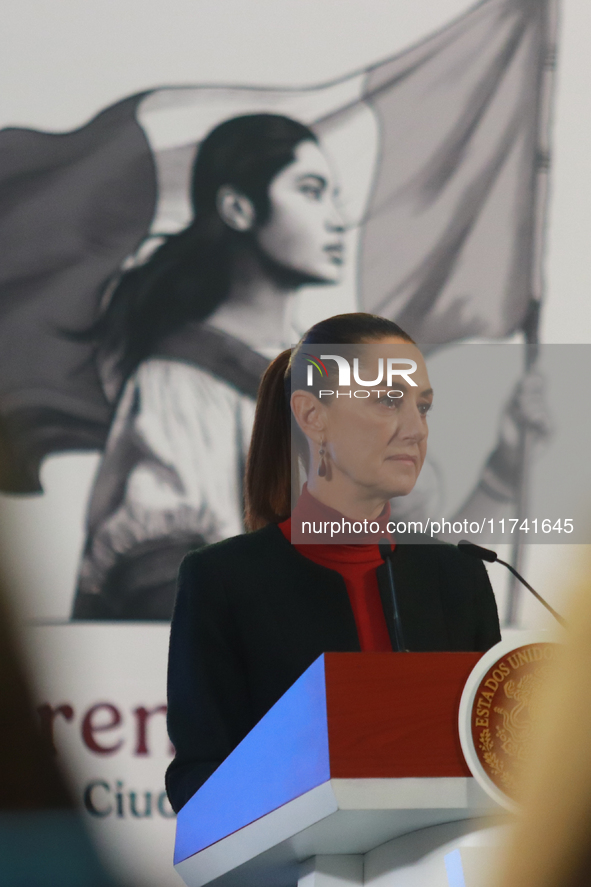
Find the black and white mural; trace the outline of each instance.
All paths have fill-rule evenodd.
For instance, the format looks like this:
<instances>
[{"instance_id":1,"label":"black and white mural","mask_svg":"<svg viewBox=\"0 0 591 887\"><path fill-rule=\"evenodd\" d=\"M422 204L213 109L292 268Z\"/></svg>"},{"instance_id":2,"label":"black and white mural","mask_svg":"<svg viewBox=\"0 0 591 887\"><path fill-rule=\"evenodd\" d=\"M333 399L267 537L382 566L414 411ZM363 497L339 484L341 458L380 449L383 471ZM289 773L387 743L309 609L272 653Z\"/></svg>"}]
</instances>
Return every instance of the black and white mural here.
<instances>
[{"instance_id":1,"label":"black and white mural","mask_svg":"<svg viewBox=\"0 0 591 887\"><path fill-rule=\"evenodd\" d=\"M522 331L534 339L539 293L536 279L546 174L545 147L554 22L548 4L489 0L414 48L352 75L307 90L212 87L165 87L121 100L72 133L50 134L15 128L2 132L3 248L0 312L2 372L3 488L11 493L40 490L39 465L48 452L98 448L104 453L88 505L87 534L72 611L73 618L167 619L171 614L176 570L184 552L242 531L241 479L258 380L268 360L300 332L293 302L304 286L321 307L327 289L341 282L349 264L348 306L393 318L421 344L442 344L474 337L500 338Z\"/></svg>"}]
</instances>

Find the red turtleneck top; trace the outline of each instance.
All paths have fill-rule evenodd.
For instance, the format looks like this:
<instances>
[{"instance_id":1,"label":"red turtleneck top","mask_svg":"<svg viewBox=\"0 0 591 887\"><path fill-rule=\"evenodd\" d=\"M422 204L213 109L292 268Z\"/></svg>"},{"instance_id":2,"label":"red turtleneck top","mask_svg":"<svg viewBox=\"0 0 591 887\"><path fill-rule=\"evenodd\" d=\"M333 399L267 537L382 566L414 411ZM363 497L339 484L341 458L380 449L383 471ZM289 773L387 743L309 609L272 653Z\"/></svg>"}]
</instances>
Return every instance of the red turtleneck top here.
<instances>
[{"instance_id":1,"label":"red turtleneck top","mask_svg":"<svg viewBox=\"0 0 591 887\"><path fill-rule=\"evenodd\" d=\"M376 569L383 561L376 543L355 544L294 544L295 549L313 562L338 572L344 579L355 620L362 652L392 652L392 647L384 615L377 582ZM306 520L319 521L340 521L342 517L340 513L315 499L308 491L305 485L291 517L278 525L285 538L291 541L291 519L301 520L304 515ZM381 531L380 538L388 536L385 526L389 518L389 504L378 519Z\"/></svg>"}]
</instances>

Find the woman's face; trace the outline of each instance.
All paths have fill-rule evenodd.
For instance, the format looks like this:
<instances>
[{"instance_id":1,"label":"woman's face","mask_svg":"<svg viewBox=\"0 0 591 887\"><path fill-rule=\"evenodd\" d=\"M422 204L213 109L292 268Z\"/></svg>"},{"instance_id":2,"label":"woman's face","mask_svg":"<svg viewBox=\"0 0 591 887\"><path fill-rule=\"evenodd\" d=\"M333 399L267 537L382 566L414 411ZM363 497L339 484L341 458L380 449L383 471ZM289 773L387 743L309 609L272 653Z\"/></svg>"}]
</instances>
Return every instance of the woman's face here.
<instances>
[{"instance_id":1,"label":"woman's face","mask_svg":"<svg viewBox=\"0 0 591 887\"><path fill-rule=\"evenodd\" d=\"M396 339L386 339L381 343L368 346L367 359L362 359L360 373L362 379L376 379L377 359L390 357L412 359L418 366L411 378L418 384L411 386L401 377L395 377L389 389L385 382L365 389L364 394L369 390L369 396L354 397L364 387L354 383L338 397L333 396L328 403L316 399L317 410L309 400L311 412L304 421L309 423L306 428L299 422L309 440L311 460L308 487L321 499L346 514L351 504L384 502L393 497L407 495L413 489L425 460L428 433L427 414L432 402L433 394L424 360L418 348ZM317 478L318 449L323 443L328 457L328 470L325 478ZM387 392L402 392L402 396L390 397ZM327 389L335 386L327 381Z\"/></svg>"},{"instance_id":2,"label":"woman's face","mask_svg":"<svg viewBox=\"0 0 591 887\"><path fill-rule=\"evenodd\" d=\"M303 141L296 148L294 161L278 173L269 185L270 216L262 226L255 226L254 233L258 245L264 254L276 264L315 283L337 283L340 279L344 256L343 221L336 203L336 189L334 175L324 154L315 142Z\"/></svg>"}]
</instances>

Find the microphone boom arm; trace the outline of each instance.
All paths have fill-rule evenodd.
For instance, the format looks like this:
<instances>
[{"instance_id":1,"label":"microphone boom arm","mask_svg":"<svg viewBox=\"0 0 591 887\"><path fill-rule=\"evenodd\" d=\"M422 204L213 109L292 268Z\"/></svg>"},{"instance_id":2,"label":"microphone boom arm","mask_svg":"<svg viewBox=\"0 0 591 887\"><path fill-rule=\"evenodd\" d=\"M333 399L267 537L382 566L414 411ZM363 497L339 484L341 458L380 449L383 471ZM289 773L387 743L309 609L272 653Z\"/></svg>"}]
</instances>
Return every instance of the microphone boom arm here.
<instances>
[{"instance_id":1,"label":"microphone boom arm","mask_svg":"<svg viewBox=\"0 0 591 887\"><path fill-rule=\"evenodd\" d=\"M554 617L558 621L560 625L566 628L567 624L563 617L524 579L512 565L497 557L497 562L504 565L537 599Z\"/></svg>"},{"instance_id":2,"label":"microphone boom arm","mask_svg":"<svg viewBox=\"0 0 591 887\"><path fill-rule=\"evenodd\" d=\"M461 540L458 544L458 548L469 555L488 562L497 562L503 565L527 588L546 609L550 612L560 625L566 628L567 624L563 617L536 591L512 565L499 558L495 552L473 543L468 540Z\"/></svg>"}]
</instances>

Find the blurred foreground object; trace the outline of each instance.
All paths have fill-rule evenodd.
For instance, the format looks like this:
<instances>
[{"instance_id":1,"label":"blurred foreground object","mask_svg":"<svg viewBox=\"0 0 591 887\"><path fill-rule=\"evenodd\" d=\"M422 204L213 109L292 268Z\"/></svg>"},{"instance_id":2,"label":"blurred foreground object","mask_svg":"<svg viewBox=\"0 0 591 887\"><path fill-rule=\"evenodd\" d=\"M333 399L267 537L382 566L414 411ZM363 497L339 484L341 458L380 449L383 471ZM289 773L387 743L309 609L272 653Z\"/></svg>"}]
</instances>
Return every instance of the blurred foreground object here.
<instances>
[{"instance_id":1,"label":"blurred foreground object","mask_svg":"<svg viewBox=\"0 0 591 887\"><path fill-rule=\"evenodd\" d=\"M39 731L31 694L3 588L0 583L0 887L115 887L115 883L105 871L100 862L58 767L51 748Z\"/></svg>"},{"instance_id":2,"label":"blurred foreground object","mask_svg":"<svg viewBox=\"0 0 591 887\"><path fill-rule=\"evenodd\" d=\"M588 550L580 560L577 587L568 621L570 629L540 711L540 730L536 739L522 788L523 815L519 820L512 838L502 877L495 883L495 887L585 887L591 884L591 664L591 556Z\"/></svg>"}]
</instances>

